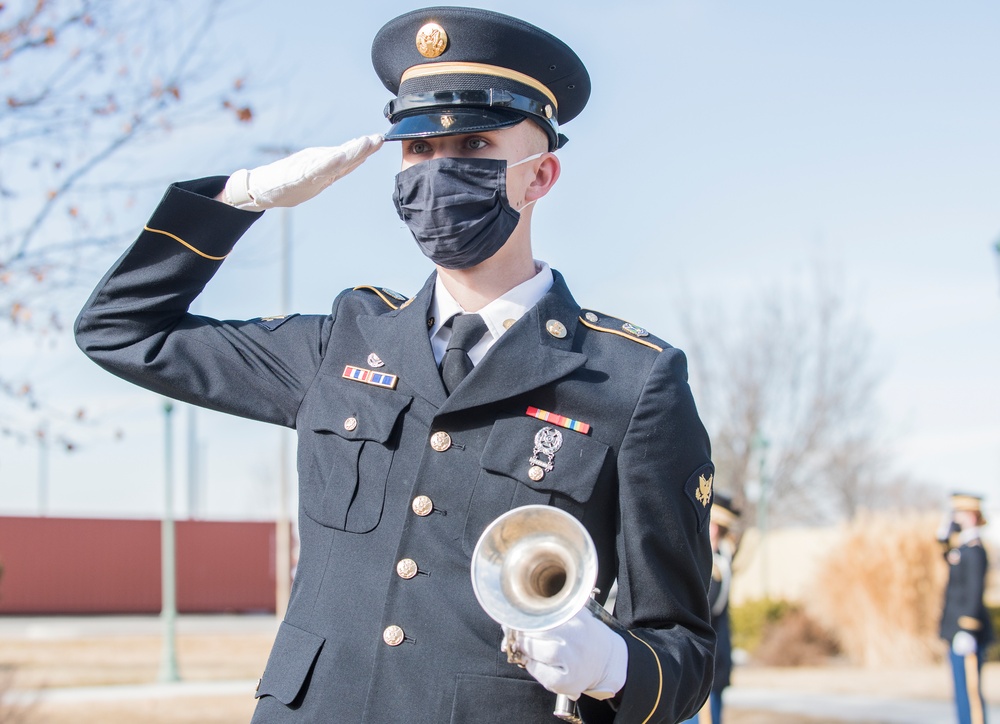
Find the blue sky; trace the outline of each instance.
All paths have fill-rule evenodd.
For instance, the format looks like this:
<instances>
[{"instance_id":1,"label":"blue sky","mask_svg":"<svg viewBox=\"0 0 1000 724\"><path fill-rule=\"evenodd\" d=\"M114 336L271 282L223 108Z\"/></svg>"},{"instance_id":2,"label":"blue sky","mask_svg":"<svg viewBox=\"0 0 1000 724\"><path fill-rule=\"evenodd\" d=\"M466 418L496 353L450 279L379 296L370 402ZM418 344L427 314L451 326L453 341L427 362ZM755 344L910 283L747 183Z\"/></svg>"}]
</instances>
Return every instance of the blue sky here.
<instances>
[{"instance_id":1,"label":"blue sky","mask_svg":"<svg viewBox=\"0 0 1000 724\"><path fill-rule=\"evenodd\" d=\"M565 39L587 63L595 87L588 108L564 129L571 141L561 153L564 177L535 213L535 254L565 273L580 303L638 323L683 349L678 307L686 297L736 310L767 288L802 280L816 261L836 270L872 337L872 362L882 375L877 400L896 468L943 488L976 488L1000 505L1000 266L991 246L1000 235L1000 44L1000 5L989 2L699 2L472 2L524 18ZM329 145L386 128L381 111L389 96L370 69L370 41L384 21L415 6L399 3L243 2L230 7L213 32L217 69L248 76L257 116L254 125L234 130L229 124L185 130L155 148L135 149L118 163L139 164L162 181L225 173L271 160L261 147ZM35 368L44 391L128 431L123 442L96 433L78 454L49 454L50 514L157 515L162 495L162 401L96 369L65 335L53 344L23 339L3 364ZM412 294L431 270L392 209L391 192L399 152L390 143L359 170L293 213L293 310L323 313L340 288L372 282ZM257 424L199 412L205 514L223 517L272 515L280 432ZM197 306L198 313L244 319L279 311L279 214L270 212L246 236ZM36 511L37 449L0 438L0 514ZM180 409L176 428L179 482L183 482L186 410ZM162 192L155 190L131 212L139 230ZM88 295L83 290L66 303L76 310Z\"/></svg>"}]
</instances>

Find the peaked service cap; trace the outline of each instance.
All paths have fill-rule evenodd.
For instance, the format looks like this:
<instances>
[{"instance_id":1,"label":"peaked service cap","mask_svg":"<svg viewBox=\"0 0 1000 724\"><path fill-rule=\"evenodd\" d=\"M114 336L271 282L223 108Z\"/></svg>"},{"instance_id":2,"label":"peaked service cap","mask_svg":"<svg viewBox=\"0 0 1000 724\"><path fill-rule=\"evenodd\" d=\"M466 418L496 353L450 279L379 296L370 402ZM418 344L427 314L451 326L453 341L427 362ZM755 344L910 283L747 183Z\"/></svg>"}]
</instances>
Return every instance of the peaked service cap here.
<instances>
[{"instance_id":1,"label":"peaked service cap","mask_svg":"<svg viewBox=\"0 0 1000 724\"><path fill-rule=\"evenodd\" d=\"M591 86L588 72L575 52L555 36L519 19L488 10L459 7L430 7L403 14L384 25L373 40L372 55L373 66L384 86L397 96L385 107L385 114L392 125L385 139L398 140L499 130L530 118L548 134L550 151L567 142L558 127L577 116L588 102Z\"/></svg>"}]
</instances>

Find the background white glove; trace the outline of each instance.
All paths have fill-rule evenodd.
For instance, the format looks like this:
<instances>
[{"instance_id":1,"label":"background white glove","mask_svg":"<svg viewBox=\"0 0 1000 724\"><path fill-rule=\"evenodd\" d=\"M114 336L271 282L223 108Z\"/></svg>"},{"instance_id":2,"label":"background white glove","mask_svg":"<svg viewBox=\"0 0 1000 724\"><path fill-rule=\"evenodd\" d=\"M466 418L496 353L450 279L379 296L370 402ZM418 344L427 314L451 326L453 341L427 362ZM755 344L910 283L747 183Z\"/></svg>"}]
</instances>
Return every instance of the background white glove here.
<instances>
[{"instance_id":1,"label":"background white glove","mask_svg":"<svg viewBox=\"0 0 1000 724\"><path fill-rule=\"evenodd\" d=\"M955 655L962 657L975 654L977 650L977 643L975 637L970 633L966 631L958 631L954 636L952 642L952 650Z\"/></svg>"},{"instance_id":2,"label":"background white glove","mask_svg":"<svg viewBox=\"0 0 1000 724\"><path fill-rule=\"evenodd\" d=\"M358 138L335 147L315 147L305 149L285 158L249 171L245 169L235 172L227 181L222 199L228 204L244 210L260 211L275 207L292 207L312 198L337 180L354 170L383 144L383 136L375 134Z\"/></svg>"},{"instance_id":3,"label":"background white glove","mask_svg":"<svg viewBox=\"0 0 1000 724\"><path fill-rule=\"evenodd\" d=\"M548 690L577 700L582 693L599 700L612 697L624 686L627 674L628 650L623 637L598 620L585 608L567 623L547 631L533 632L515 632L517 647L524 657L526 670Z\"/></svg>"}]
</instances>

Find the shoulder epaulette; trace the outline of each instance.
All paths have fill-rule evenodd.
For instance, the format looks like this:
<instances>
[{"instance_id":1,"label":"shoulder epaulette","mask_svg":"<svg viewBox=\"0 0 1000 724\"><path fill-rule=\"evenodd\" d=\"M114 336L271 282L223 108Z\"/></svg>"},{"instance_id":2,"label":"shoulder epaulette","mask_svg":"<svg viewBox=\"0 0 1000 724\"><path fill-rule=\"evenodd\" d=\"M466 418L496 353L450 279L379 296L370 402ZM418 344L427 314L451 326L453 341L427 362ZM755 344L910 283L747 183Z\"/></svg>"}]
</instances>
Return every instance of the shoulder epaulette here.
<instances>
[{"instance_id":1,"label":"shoulder epaulette","mask_svg":"<svg viewBox=\"0 0 1000 724\"><path fill-rule=\"evenodd\" d=\"M616 335L661 352L668 346L664 341L651 335L646 329L625 321L591 310L583 309L579 321L585 326L596 331Z\"/></svg>"},{"instance_id":2,"label":"shoulder epaulette","mask_svg":"<svg viewBox=\"0 0 1000 724\"><path fill-rule=\"evenodd\" d=\"M299 316L297 312L292 314L284 315L276 315L256 318L251 321L261 327L273 332L290 319Z\"/></svg>"},{"instance_id":3,"label":"shoulder epaulette","mask_svg":"<svg viewBox=\"0 0 1000 724\"><path fill-rule=\"evenodd\" d=\"M399 308L404 305L409 301L407 297L399 293L387 288L370 285L360 285L353 288L356 291L362 290L372 292L382 299L384 303L394 310Z\"/></svg>"}]
</instances>

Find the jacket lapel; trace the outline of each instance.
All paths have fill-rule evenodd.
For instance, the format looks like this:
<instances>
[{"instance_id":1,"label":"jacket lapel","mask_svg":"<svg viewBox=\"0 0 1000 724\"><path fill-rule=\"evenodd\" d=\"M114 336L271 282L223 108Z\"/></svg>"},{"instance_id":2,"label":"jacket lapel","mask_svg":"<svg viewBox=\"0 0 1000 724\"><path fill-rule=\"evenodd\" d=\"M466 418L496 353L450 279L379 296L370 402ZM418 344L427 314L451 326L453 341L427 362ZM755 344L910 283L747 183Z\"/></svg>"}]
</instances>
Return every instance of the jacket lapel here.
<instances>
[{"instance_id":1,"label":"jacket lapel","mask_svg":"<svg viewBox=\"0 0 1000 724\"><path fill-rule=\"evenodd\" d=\"M555 279L552 287L544 297L501 337L468 376L441 405L439 414L451 413L513 397L548 384L569 374L587 362L586 355L572 350L580 308L573 299L561 275L553 270ZM546 325L551 320L561 323L566 331L566 336L560 339L549 332Z\"/></svg>"},{"instance_id":2,"label":"jacket lapel","mask_svg":"<svg viewBox=\"0 0 1000 724\"><path fill-rule=\"evenodd\" d=\"M399 376L400 382L438 408L443 404L447 395L435 363L429 339L427 322L433 291L435 277L433 273L418 294L405 306L386 314L360 317L358 323L361 333L372 348L386 363L385 371Z\"/></svg>"}]
</instances>

